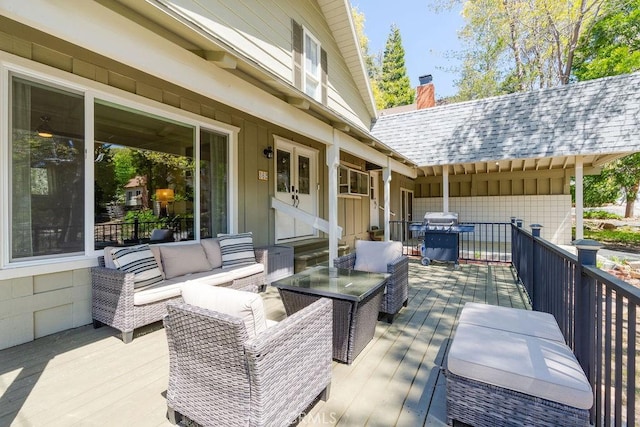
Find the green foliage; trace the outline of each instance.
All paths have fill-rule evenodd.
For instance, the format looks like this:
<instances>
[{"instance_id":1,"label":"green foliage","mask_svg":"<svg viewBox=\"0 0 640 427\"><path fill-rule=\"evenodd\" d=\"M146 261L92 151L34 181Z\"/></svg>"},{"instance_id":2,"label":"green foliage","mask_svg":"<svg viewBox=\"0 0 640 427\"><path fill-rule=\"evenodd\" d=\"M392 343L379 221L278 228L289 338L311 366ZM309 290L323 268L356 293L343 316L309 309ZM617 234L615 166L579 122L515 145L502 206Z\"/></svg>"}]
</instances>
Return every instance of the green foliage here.
<instances>
[{"instance_id":1,"label":"green foliage","mask_svg":"<svg viewBox=\"0 0 640 427\"><path fill-rule=\"evenodd\" d=\"M370 81L372 92L377 109L383 109L384 102L378 84L380 77L381 69L379 56L369 52L369 40L365 33L364 27L366 19L363 12L360 12L356 7L352 7L351 11L361 52L364 60L367 73Z\"/></svg>"},{"instance_id":2,"label":"green foliage","mask_svg":"<svg viewBox=\"0 0 640 427\"><path fill-rule=\"evenodd\" d=\"M400 32L397 26L392 25L390 34L387 39L382 61L382 69L378 86L383 102L383 108L389 108L397 106L408 105L413 103L415 98L415 91L411 86L410 80L407 74L405 63L405 52L402 43Z\"/></svg>"},{"instance_id":3,"label":"green foliage","mask_svg":"<svg viewBox=\"0 0 640 427\"><path fill-rule=\"evenodd\" d=\"M602 210L591 210L589 211L584 211L583 214L583 218L588 219L622 219L619 215L609 212Z\"/></svg>"},{"instance_id":4,"label":"green foliage","mask_svg":"<svg viewBox=\"0 0 640 427\"><path fill-rule=\"evenodd\" d=\"M639 247L640 245L640 233L631 229L623 228L612 230L594 230L584 229L584 239L592 239L605 244L612 244Z\"/></svg>"},{"instance_id":5,"label":"green foliage","mask_svg":"<svg viewBox=\"0 0 640 427\"><path fill-rule=\"evenodd\" d=\"M579 46L576 52L573 73L579 81L635 72L640 69L640 0L609 0L604 7L604 13L594 25L591 31L581 37Z\"/></svg>"},{"instance_id":6,"label":"green foliage","mask_svg":"<svg viewBox=\"0 0 640 427\"><path fill-rule=\"evenodd\" d=\"M583 205L587 207L597 207L609 203L614 203L620 197L620 187L618 186L610 172L606 168L598 175L590 175L584 176L583 185ZM575 185L571 184L571 190L572 200L575 204Z\"/></svg>"},{"instance_id":7,"label":"green foliage","mask_svg":"<svg viewBox=\"0 0 640 427\"><path fill-rule=\"evenodd\" d=\"M156 217L151 209L142 209L144 210L132 211L128 211L125 216L125 222L133 222L137 218L139 222L156 222L165 224L169 221L167 217L162 218Z\"/></svg>"}]
</instances>

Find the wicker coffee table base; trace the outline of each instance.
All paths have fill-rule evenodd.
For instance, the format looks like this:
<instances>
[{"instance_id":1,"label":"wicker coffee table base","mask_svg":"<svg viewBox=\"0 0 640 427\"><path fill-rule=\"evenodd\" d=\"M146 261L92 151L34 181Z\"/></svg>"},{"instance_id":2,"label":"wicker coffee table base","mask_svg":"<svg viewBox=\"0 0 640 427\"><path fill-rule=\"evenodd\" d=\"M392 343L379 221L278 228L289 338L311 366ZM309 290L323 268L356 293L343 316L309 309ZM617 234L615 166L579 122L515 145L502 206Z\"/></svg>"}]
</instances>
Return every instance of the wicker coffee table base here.
<instances>
[{"instance_id":1,"label":"wicker coffee table base","mask_svg":"<svg viewBox=\"0 0 640 427\"><path fill-rule=\"evenodd\" d=\"M560 426L589 426L589 411L564 405L537 397L455 375L446 370L447 404L447 422L450 426L455 420L478 427L483 426L512 426L517 425L553 427Z\"/></svg>"},{"instance_id":2,"label":"wicker coffee table base","mask_svg":"<svg viewBox=\"0 0 640 427\"><path fill-rule=\"evenodd\" d=\"M356 357L373 338L379 310L383 294L384 286L380 286L377 290L365 299L357 303L353 301L331 298L333 302L333 358L344 363L351 364ZM283 289L278 289L288 316L309 305L321 297Z\"/></svg>"}]
</instances>

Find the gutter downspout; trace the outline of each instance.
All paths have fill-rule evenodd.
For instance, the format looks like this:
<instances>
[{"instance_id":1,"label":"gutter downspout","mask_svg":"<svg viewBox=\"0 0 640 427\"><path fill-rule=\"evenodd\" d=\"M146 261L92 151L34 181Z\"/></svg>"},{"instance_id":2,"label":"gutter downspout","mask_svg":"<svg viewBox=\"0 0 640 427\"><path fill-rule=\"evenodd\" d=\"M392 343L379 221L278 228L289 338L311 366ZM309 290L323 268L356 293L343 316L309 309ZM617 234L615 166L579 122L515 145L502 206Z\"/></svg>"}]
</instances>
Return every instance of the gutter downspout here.
<instances>
[{"instance_id":1,"label":"gutter downspout","mask_svg":"<svg viewBox=\"0 0 640 427\"><path fill-rule=\"evenodd\" d=\"M333 128L333 145L326 145L326 163L328 167L328 207L329 229L329 267L333 267L333 260L338 257L338 243L340 236L338 234L338 179L339 157L340 148L339 145L339 131Z\"/></svg>"}]
</instances>

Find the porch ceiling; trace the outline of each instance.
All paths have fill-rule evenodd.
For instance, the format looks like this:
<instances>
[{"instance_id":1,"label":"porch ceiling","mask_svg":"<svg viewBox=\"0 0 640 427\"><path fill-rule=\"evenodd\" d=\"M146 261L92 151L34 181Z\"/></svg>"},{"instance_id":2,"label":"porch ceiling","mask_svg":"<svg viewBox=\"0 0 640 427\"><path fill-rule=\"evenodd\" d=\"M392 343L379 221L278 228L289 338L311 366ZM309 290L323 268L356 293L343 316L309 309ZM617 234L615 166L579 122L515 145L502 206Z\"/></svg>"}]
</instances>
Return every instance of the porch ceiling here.
<instances>
[{"instance_id":1,"label":"porch ceiling","mask_svg":"<svg viewBox=\"0 0 640 427\"><path fill-rule=\"evenodd\" d=\"M523 172L550 170L570 170L575 169L576 161L576 156L559 156L553 157L522 159L515 159L462 163L447 165L428 165L419 167L419 176L442 176L445 168L448 170L449 175L464 175L490 173ZM599 154L582 156L584 172L585 175L595 174L599 174L603 165L608 162L618 159L632 153L632 152L603 155Z\"/></svg>"}]
</instances>

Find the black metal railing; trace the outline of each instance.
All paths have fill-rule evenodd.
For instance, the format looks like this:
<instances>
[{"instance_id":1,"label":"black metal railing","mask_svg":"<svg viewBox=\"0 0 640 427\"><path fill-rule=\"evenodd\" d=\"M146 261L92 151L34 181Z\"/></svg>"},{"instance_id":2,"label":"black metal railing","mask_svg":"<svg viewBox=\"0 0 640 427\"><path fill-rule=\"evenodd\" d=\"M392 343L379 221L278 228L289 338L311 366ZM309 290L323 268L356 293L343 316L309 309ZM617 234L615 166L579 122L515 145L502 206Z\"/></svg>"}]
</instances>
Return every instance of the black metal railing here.
<instances>
[{"instance_id":1,"label":"black metal railing","mask_svg":"<svg viewBox=\"0 0 640 427\"><path fill-rule=\"evenodd\" d=\"M551 313L556 319L568 344L572 348L594 391L594 405L591 411L592 423L605 426L637 425L636 406L640 403L637 398L640 382L636 376L638 361L638 306L640 302L640 289L633 286L596 267L597 242L591 241L578 242L578 256L574 255L513 224L512 229L512 256L513 264L535 310Z\"/></svg>"},{"instance_id":2,"label":"black metal railing","mask_svg":"<svg viewBox=\"0 0 640 427\"><path fill-rule=\"evenodd\" d=\"M173 239L176 241L194 239L194 222L192 218L178 218L180 217L169 220L147 221L139 221L137 218L132 221L124 222L97 224L94 225L95 237L95 248L98 249L114 245L127 245L148 242L154 229L170 229L173 233Z\"/></svg>"},{"instance_id":3,"label":"black metal railing","mask_svg":"<svg viewBox=\"0 0 640 427\"><path fill-rule=\"evenodd\" d=\"M459 233L458 237L459 249L459 259L471 261L488 262L511 262L511 223L467 222L458 225L474 225L474 232ZM405 254L419 256L424 242L424 232L412 231L410 226L423 223L418 221L389 221L391 240L402 241L405 249Z\"/></svg>"}]
</instances>

